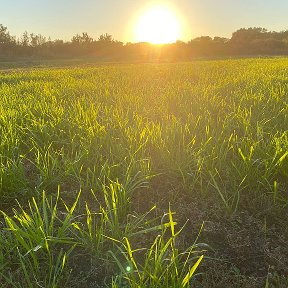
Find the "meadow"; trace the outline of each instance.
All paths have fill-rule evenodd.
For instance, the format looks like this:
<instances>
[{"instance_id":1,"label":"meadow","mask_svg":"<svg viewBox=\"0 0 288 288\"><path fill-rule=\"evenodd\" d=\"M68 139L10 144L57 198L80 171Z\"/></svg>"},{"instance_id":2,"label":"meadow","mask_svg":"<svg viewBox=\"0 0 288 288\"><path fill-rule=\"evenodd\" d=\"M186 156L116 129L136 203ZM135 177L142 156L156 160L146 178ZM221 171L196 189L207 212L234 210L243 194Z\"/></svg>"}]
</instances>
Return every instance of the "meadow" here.
<instances>
[{"instance_id":1,"label":"meadow","mask_svg":"<svg viewBox=\"0 0 288 288\"><path fill-rule=\"evenodd\" d=\"M112 64L84 67L13 69L0 71L0 287L173 287L288 287L288 221L287 217L288 189L288 58L273 58L268 59L239 59L178 63Z\"/></svg>"}]
</instances>

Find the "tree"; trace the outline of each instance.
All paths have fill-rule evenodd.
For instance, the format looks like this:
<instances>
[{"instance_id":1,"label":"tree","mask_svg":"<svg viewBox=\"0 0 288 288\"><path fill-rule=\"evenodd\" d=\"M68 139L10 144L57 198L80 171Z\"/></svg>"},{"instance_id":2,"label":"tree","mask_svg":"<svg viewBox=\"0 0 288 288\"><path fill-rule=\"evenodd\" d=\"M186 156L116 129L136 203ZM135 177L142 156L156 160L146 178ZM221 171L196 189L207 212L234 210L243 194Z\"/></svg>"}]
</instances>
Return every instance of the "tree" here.
<instances>
[{"instance_id":1,"label":"tree","mask_svg":"<svg viewBox=\"0 0 288 288\"><path fill-rule=\"evenodd\" d=\"M109 43L114 42L113 38L111 37L113 36L106 33L101 35L100 35L98 39L99 42L104 42L108 43L107 42Z\"/></svg>"},{"instance_id":2,"label":"tree","mask_svg":"<svg viewBox=\"0 0 288 288\"><path fill-rule=\"evenodd\" d=\"M74 36L73 37L71 41L74 44L84 44L91 43L93 42L93 38L89 36L87 32L83 32L82 35L77 34Z\"/></svg>"},{"instance_id":3,"label":"tree","mask_svg":"<svg viewBox=\"0 0 288 288\"><path fill-rule=\"evenodd\" d=\"M224 44L229 42L229 39L228 39L224 37L219 37L217 36L213 38L214 43L215 42Z\"/></svg>"},{"instance_id":4,"label":"tree","mask_svg":"<svg viewBox=\"0 0 288 288\"><path fill-rule=\"evenodd\" d=\"M30 40L29 36L27 31L25 31L22 36L21 40L20 41L21 45L25 47L29 46Z\"/></svg>"},{"instance_id":5,"label":"tree","mask_svg":"<svg viewBox=\"0 0 288 288\"><path fill-rule=\"evenodd\" d=\"M30 33L31 45L31 46L35 47L40 46L44 44L45 44L46 40L46 37L45 37L40 34L37 35L32 33L31 35Z\"/></svg>"},{"instance_id":6,"label":"tree","mask_svg":"<svg viewBox=\"0 0 288 288\"><path fill-rule=\"evenodd\" d=\"M192 41L204 43L210 43L212 40L213 39L209 36L200 36L202 37L198 37L192 40Z\"/></svg>"},{"instance_id":7,"label":"tree","mask_svg":"<svg viewBox=\"0 0 288 288\"><path fill-rule=\"evenodd\" d=\"M266 37L267 35L267 29L259 27L257 27L251 28L251 27L247 29L246 28L242 28L233 33L232 36L231 41L233 42L244 43L248 43L254 40L258 39L262 39Z\"/></svg>"},{"instance_id":8,"label":"tree","mask_svg":"<svg viewBox=\"0 0 288 288\"><path fill-rule=\"evenodd\" d=\"M7 43L15 42L14 38L10 36L9 31L8 33L7 27L6 27L1 24L0 25L0 44L9 44Z\"/></svg>"}]
</instances>

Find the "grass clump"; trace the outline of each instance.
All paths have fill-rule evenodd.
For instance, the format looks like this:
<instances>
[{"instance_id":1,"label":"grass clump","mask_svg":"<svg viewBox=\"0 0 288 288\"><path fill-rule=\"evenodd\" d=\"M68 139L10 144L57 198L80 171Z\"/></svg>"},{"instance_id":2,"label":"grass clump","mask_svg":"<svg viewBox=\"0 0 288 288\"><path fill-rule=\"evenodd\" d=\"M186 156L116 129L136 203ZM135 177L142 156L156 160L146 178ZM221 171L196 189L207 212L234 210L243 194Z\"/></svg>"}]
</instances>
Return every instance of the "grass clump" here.
<instances>
[{"instance_id":1,"label":"grass clump","mask_svg":"<svg viewBox=\"0 0 288 288\"><path fill-rule=\"evenodd\" d=\"M10 216L1 210L5 224L1 232L1 253L4 264L1 268L1 277L4 283L10 284L13 287L35 287L35 284L45 287L59 287L58 285L68 256L77 244L73 235L75 232L72 225L74 216L73 214L79 198L80 193L71 208L64 204L66 210L65 215L59 215L60 211L58 207L59 195L59 190L55 201L49 200L44 191L41 198L41 203L37 203L35 197L28 204L28 209L26 210L19 204L18 210L14 209L14 215Z\"/></svg>"},{"instance_id":2,"label":"grass clump","mask_svg":"<svg viewBox=\"0 0 288 288\"><path fill-rule=\"evenodd\" d=\"M77 260L77 255L82 254L89 258L92 263L96 259L109 263L113 273L119 274L111 283L111 287L117 287L116 282L123 283L122 279L128 280L129 287L146 287L151 284L159 282L157 287L167 287L182 281L181 287L186 287L203 256L188 270L187 266L195 259L191 256L197 248L197 244L192 246L181 255L175 247L175 242L178 235L181 231L175 233L175 223L172 217L172 213L169 208L169 222L151 226L151 220L146 219L150 211L143 215L131 216L124 220L125 207L119 205L117 194L122 191L120 183L114 183L109 186L111 194L110 198L105 198L105 206L101 206L97 213L92 212L86 203L85 214L77 214L77 206L79 201L80 193L71 207L62 201L62 210L59 204L60 190L54 200L43 192L38 204L35 198L28 202L27 210L20 203L18 209L13 209L13 215L9 216L1 210L4 222L1 229L0 240L1 245L0 252L0 279L5 287L45 287L50 288L62 287L69 283L69 274L78 272L69 264ZM140 270L140 266L131 249L130 242L133 237L162 230L162 234L157 236L148 251L145 261L144 268ZM121 263L131 263L134 272L137 268L138 281L131 273L123 276L123 267ZM169 227L172 234L167 238L166 231ZM184 278L182 274L184 270L188 271ZM185 261L179 261L185 254ZM124 259L116 258L118 254ZM150 263L153 258L155 263ZM164 281L161 277L167 278ZM107 196L107 191L103 193ZM80 276L79 281L83 280ZM117 265L120 270L116 269Z\"/></svg>"},{"instance_id":3,"label":"grass clump","mask_svg":"<svg viewBox=\"0 0 288 288\"><path fill-rule=\"evenodd\" d=\"M113 241L118 242L118 248L122 257L124 257L125 261L120 261L118 257L111 251L109 251L121 270L121 274L116 277L113 282L112 287L184 287L191 287L194 274L202 260L204 256L195 256L200 253L199 249L200 245L194 243L194 244L184 251L180 252L177 246L176 242L182 229L177 232L175 230L175 225L177 224L173 219L173 214L170 209L166 216L170 219L168 222L163 224L160 232L156 237L150 247L133 249L128 238L124 238L122 243L113 239ZM138 261L137 253L142 255L142 259L140 263ZM126 264L124 267L122 263Z\"/></svg>"}]
</instances>

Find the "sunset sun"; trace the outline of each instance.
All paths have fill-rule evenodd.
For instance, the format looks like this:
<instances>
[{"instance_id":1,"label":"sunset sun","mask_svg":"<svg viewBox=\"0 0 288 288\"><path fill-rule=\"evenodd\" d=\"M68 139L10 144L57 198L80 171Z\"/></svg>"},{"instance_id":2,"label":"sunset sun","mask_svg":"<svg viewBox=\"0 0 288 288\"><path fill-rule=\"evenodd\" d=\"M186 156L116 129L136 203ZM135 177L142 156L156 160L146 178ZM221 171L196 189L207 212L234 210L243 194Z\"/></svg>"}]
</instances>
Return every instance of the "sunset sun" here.
<instances>
[{"instance_id":1,"label":"sunset sun","mask_svg":"<svg viewBox=\"0 0 288 288\"><path fill-rule=\"evenodd\" d=\"M141 15L136 26L135 36L137 42L149 42L155 44L171 43L176 41L180 36L180 23L176 15L172 11L165 7L160 6L151 8L145 12Z\"/></svg>"}]
</instances>

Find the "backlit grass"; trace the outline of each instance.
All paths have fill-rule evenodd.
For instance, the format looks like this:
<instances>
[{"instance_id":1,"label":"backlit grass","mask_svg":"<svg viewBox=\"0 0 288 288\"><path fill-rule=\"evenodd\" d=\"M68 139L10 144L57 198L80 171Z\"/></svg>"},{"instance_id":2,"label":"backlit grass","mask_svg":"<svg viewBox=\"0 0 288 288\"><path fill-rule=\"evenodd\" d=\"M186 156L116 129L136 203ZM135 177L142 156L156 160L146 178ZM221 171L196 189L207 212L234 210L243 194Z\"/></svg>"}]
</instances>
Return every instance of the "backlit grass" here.
<instances>
[{"instance_id":1,"label":"backlit grass","mask_svg":"<svg viewBox=\"0 0 288 288\"><path fill-rule=\"evenodd\" d=\"M184 208L197 199L204 201L211 199L227 219L245 209L260 214L270 210L280 216L287 207L288 147L288 59L197 61L191 63L111 65L97 67L18 70L0 73L0 195L2 214L0 221L0 282L9 287L75 287L98 280L113 287L189 287L202 277L194 277L204 251L197 243L180 244L175 241L180 231L172 217L174 209L184 219L186 213L169 198L174 190L185 198ZM171 209L166 206L167 215L163 216L154 206L153 194L171 204ZM96 266L102 276L94 276ZM145 213L136 205L148 208Z\"/></svg>"}]
</instances>

